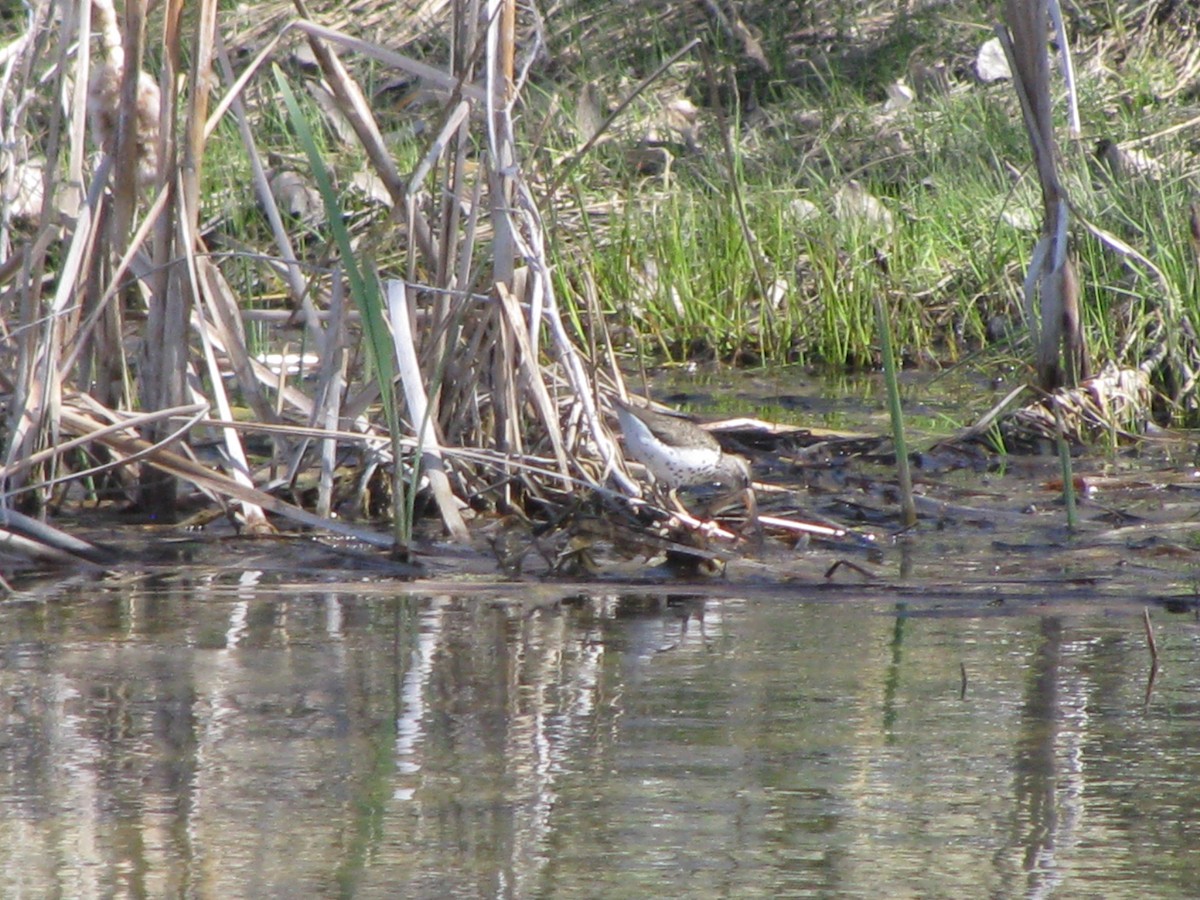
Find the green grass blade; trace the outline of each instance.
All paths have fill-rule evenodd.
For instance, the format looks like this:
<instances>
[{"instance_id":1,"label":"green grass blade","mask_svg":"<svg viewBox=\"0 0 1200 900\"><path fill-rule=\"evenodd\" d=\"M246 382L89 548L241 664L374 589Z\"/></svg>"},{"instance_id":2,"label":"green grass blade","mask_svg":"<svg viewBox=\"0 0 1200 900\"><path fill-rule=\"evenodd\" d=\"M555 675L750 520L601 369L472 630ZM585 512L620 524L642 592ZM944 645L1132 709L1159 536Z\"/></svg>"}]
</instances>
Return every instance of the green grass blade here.
<instances>
[{"instance_id":1,"label":"green grass blade","mask_svg":"<svg viewBox=\"0 0 1200 900\"><path fill-rule=\"evenodd\" d=\"M391 436L394 462L393 483L393 518L396 540L402 546L411 540L412 526L411 505L405 499L407 492L401 474L400 420L394 391L395 369L392 346L383 308L383 303L377 277L365 275L355 256L329 170L325 163L310 127L283 72L276 65L274 74L298 140L309 159L317 189L322 198L329 227L343 263L353 300L360 314L370 362L378 381L385 419Z\"/></svg>"}]
</instances>

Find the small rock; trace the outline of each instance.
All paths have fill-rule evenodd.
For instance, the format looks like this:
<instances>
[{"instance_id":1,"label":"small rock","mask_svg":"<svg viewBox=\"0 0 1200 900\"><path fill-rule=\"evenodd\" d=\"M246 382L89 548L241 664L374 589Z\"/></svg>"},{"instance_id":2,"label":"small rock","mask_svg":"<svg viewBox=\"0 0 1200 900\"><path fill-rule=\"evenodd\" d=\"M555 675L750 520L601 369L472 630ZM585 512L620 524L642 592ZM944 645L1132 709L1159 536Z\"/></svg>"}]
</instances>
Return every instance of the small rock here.
<instances>
[{"instance_id":1,"label":"small rock","mask_svg":"<svg viewBox=\"0 0 1200 900\"><path fill-rule=\"evenodd\" d=\"M916 93L902 81L896 81L887 87L888 98L884 105L884 112L891 112L905 108L911 105L916 99Z\"/></svg>"},{"instance_id":2,"label":"small rock","mask_svg":"<svg viewBox=\"0 0 1200 900\"><path fill-rule=\"evenodd\" d=\"M804 198L795 198L789 202L787 209L789 217L793 225L802 225L818 219L821 215L821 209L813 202Z\"/></svg>"},{"instance_id":3,"label":"small rock","mask_svg":"<svg viewBox=\"0 0 1200 900\"><path fill-rule=\"evenodd\" d=\"M851 180L833 196L834 216L843 224L853 224L878 230L889 236L894 233L894 216L882 202L870 194L857 181Z\"/></svg>"},{"instance_id":4,"label":"small rock","mask_svg":"<svg viewBox=\"0 0 1200 900\"><path fill-rule=\"evenodd\" d=\"M989 84L1006 79L1010 79L1012 75L1004 50L999 38L992 38L983 44L978 52L976 60L976 72L981 82Z\"/></svg>"}]
</instances>

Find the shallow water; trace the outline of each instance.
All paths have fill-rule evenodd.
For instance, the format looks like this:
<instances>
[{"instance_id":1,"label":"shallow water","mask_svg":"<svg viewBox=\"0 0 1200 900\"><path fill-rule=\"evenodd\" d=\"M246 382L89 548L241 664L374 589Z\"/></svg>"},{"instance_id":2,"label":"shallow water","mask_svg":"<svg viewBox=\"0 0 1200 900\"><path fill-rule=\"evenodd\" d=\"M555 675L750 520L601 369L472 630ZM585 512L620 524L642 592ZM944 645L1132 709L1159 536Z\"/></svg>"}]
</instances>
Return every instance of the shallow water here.
<instances>
[{"instance_id":1,"label":"shallow water","mask_svg":"<svg viewBox=\"0 0 1200 900\"><path fill-rule=\"evenodd\" d=\"M804 589L695 594L562 592L518 586L481 596L416 593L378 581L297 588L247 570L217 578L162 577L67 585L52 596L0 605L0 896L363 896L745 897L1190 896L1200 895L1195 798L1200 782L1200 628L1194 615L1153 612L1162 667L1146 699L1150 666L1139 606L1099 601L1010 615L864 592Z\"/></svg>"}]
</instances>

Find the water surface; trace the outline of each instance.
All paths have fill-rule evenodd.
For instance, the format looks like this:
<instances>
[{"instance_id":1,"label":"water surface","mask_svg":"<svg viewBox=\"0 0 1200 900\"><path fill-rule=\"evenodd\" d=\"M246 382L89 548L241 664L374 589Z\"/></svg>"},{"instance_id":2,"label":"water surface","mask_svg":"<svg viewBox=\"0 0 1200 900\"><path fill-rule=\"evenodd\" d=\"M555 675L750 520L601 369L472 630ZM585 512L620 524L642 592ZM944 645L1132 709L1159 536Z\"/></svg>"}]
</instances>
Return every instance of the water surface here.
<instances>
[{"instance_id":1,"label":"water surface","mask_svg":"<svg viewBox=\"0 0 1200 900\"><path fill-rule=\"evenodd\" d=\"M0 896L720 897L1200 896L1195 801L1200 782L1200 629L1193 614L1152 611L1162 663L1152 690L1140 606L1099 598L1015 614L868 591L783 590L611 593L496 588L487 595L418 592L378 581L299 587L248 570L219 578L153 577L67 584L52 595L0 605Z\"/></svg>"}]
</instances>

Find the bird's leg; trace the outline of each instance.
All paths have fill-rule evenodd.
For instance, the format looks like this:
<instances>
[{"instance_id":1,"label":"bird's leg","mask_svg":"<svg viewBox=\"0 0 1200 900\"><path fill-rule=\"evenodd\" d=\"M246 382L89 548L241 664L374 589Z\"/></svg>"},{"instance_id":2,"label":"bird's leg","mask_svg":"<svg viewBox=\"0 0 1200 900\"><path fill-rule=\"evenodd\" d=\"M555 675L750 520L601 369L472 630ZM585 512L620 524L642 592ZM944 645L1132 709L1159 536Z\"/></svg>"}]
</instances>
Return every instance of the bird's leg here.
<instances>
[{"instance_id":1,"label":"bird's leg","mask_svg":"<svg viewBox=\"0 0 1200 900\"><path fill-rule=\"evenodd\" d=\"M652 499L658 504L661 510L670 513L679 513L690 519L691 515L678 497L677 488L668 488L661 482L652 478L649 488L649 493Z\"/></svg>"},{"instance_id":2,"label":"bird's leg","mask_svg":"<svg viewBox=\"0 0 1200 900\"><path fill-rule=\"evenodd\" d=\"M755 549L762 549L766 537L759 515L756 492L751 481L747 481L745 486L722 493L707 506L705 515L715 519L716 515L727 510L733 505L740 502L745 506L746 518L742 525L733 532L737 539L747 538Z\"/></svg>"},{"instance_id":3,"label":"bird's leg","mask_svg":"<svg viewBox=\"0 0 1200 900\"><path fill-rule=\"evenodd\" d=\"M678 497L678 492L677 488L672 488L667 491L667 498L674 507L675 511L690 517L691 515Z\"/></svg>"},{"instance_id":4,"label":"bird's leg","mask_svg":"<svg viewBox=\"0 0 1200 900\"><path fill-rule=\"evenodd\" d=\"M749 530L753 532L752 545L756 550L762 550L765 543L765 532L758 511L757 496L752 484L748 485L744 491L747 518L745 523L737 533L740 538Z\"/></svg>"}]
</instances>

